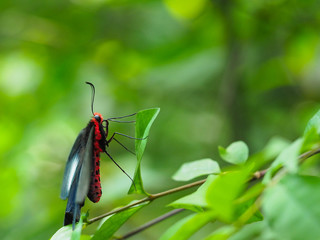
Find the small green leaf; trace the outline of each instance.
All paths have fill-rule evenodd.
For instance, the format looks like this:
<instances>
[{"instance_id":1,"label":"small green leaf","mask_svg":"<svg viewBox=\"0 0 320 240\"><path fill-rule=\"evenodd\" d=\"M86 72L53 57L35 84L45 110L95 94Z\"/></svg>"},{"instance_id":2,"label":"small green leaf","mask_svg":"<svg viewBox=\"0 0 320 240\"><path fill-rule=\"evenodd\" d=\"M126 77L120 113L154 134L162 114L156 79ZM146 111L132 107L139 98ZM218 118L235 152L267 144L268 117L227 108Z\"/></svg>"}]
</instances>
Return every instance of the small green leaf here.
<instances>
[{"instance_id":1,"label":"small green leaf","mask_svg":"<svg viewBox=\"0 0 320 240\"><path fill-rule=\"evenodd\" d=\"M280 180L277 185L273 185L266 190L263 196L262 203L262 207L266 220L273 231L277 235L277 239L283 239L298 240L302 239L307 240L311 240L318 239L320 235L320 207L319 209L320 195L319 187L320 185L320 178L311 176L287 175Z\"/></svg>"},{"instance_id":2,"label":"small green leaf","mask_svg":"<svg viewBox=\"0 0 320 240\"><path fill-rule=\"evenodd\" d=\"M236 228L234 226L230 226L226 225L228 226L224 226L220 228L219 228L213 232L213 233L203 240L225 240L229 239L230 236L235 232L236 232Z\"/></svg>"},{"instance_id":3,"label":"small green leaf","mask_svg":"<svg viewBox=\"0 0 320 240\"><path fill-rule=\"evenodd\" d=\"M83 219L87 217L86 214L82 214L80 219L78 223L77 223L75 228L73 232L72 233L71 240L80 240L81 234L83 223Z\"/></svg>"},{"instance_id":4,"label":"small green leaf","mask_svg":"<svg viewBox=\"0 0 320 240\"><path fill-rule=\"evenodd\" d=\"M217 162L211 159L207 158L208 159L203 159L190 162L186 163L183 164L173 176L173 179L177 181L188 181L197 177L204 175L212 174L216 173L216 174L221 172L219 166Z\"/></svg>"},{"instance_id":5,"label":"small green leaf","mask_svg":"<svg viewBox=\"0 0 320 240\"><path fill-rule=\"evenodd\" d=\"M301 147L302 152L307 151L311 149L318 148L320 145L320 109L308 122L304 132L303 139L303 144L302 149Z\"/></svg>"},{"instance_id":6,"label":"small green leaf","mask_svg":"<svg viewBox=\"0 0 320 240\"><path fill-rule=\"evenodd\" d=\"M214 179L218 177L217 175L209 175L205 183L200 186L197 190L197 191L179 199L175 201L168 205L177 208L182 208L197 212L204 212L203 208L209 207L208 206L206 199L206 194L207 190L211 184L214 180Z\"/></svg>"},{"instance_id":7,"label":"small green leaf","mask_svg":"<svg viewBox=\"0 0 320 240\"><path fill-rule=\"evenodd\" d=\"M319 135L320 133L320 109L309 121L307 124L307 125L304 132L304 136L308 135L309 131L313 131L313 129L316 129L316 131Z\"/></svg>"},{"instance_id":8,"label":"small green leaf","mask_svg":"<svg viewBox=\"0 0 320 240\"><path fill-rule=\"evenodd\" d=\"M237 219L237 225L241 226L245 224L251 223L264 220L263 219L263 217L261 213L258 208L258 206L256 203L257 199L262 193L266 186L261 183L259 183L254 185L250 188L247 191L234 201L235 207L235 215Z\"/></svg>"},{"instance_id":9,"label":"small green leaf","mask_svg":"<svg viewBox=\"0 0 320 240\"><path fill-rule=\"evenodd\" d=\"M142 140L136 140L136 149L137 159L141 160L143 153L145 149L146 145L148 139L147 138L148 137L150 129L153 123L160 111L160 108L151 108L153 109L149 109L143 110L138 112L136 116L136 138L140 138L141 139L146 138L146 139Z\"/></svg>"},{"instance_id":10,"label":"small green leaf","mask_svg":"<svg viewBox=\"0 0 320 240\"><path fill-rule=\"evenodd\" d=\"M274 161L275 157L277 157L282 150L288 146L291 142L283 138L282 138L275 136L270 139L267 143L265 147L259 152L257 152L251 155L250 156L246 163L247 164L249 163L254 165L255 172L256 171L258 171L265 167L268 164L273 161Z\"/></svg>"},{"instance_id":11,"label":"small green leaf","mask_svg":"<svg viewBox=\"0 0 320 240\"><path fill-rule=\"evenodd\" d=\"M246 144L242 141L237 141L228 146L226 149L220 146L219 147L219 152L222 159L230 163L240 165L238 164L243 164L247 161L249 154L249 150Z\"/></svg>"},{"instance_id":12,"label":"small green leaf","mask_svg":"<svg viewBox=\"0 0 320 240\"><path fill-rule=\"evenodd\" d=\"M72 226L70 225L66 226L65 226L59 229L51 238L51 240L70 240L72 235Z\"/></svg>"},{"instance_id":13,"label":"small green leaf","mask_svg":"<svg viewBox=\"0 0 320 240\"><path fill-rule=\"evenodd\" d=\"M143 184L141 174L141 164L142 156L144 152L148 138L150 129L152 125L160 110L159 108L152 108L154 109L150 109L139 111L136 116L136 138L142 139L144 140L136 140L135 149L136 154L137 158L137 163L135 171L133 180L135 185L132 184L128 192L129 194L132 193L139 193L147 195L143 187Z\"/></svg>"},{"instance_id":14,"label":"small green leaf","mask_svg":"<svg viewBox=\"0 0 320 240\"><path fill-rule=\"evenodd\" d=\"M274 174L282 167L284 167L291 173L296 173L298 170L298 163L300 150L302 146L302 139L297 139L297 140L284 149L283 150L278 156L274 162L272 163L263 180L264 185L265 184L269 182Z\"/></svg>"},{"instance_id":15,"label":"small green leaf","mask_svg":"<svg viewBox=\"0 0 320 240\"><path fill-rule=\"evenodd\" d=\"M149 203L144 203L115 214L110 217L108 217L98 230L97 230L92 238L92 240L103 240L110 239L119 228L134 214L143 207L147 205Z\"/></svg>"},{"instance_id":16,"label":"small green leaf","mask_svg":"<svg viewBox=\"0 0 320 240\"><path fill-rule=\"evenodd\" d=\"M277 239L277 240L281 239L272 232L269 227L268 224L265 219L263 221L251 223L244 226L227 239L230 240L250 240L252 239L257 240L273 240Z\"/></svg>"},{"instance_id":17,"label":"small green leaf","mask_svg":"<svg viewBox=\"0 0 320 240\"><path fill-rule=\"evenodd\" d=\"M305 152L310 150L313 149L318 148L320 145L320 135L318 133L316 128L312 128L304 134L303 139L303 143L301 148L301 152Z\"/></svg>"},{"instance_id":18,"label":"small green leaf","mask_svg":"<svg viewBox=\"0 0 320 240\"><path fill-rule=\"evenodd\" d=\"M192 235L209 222L213 220L215 215L211 212L201 212L203 213L199 213L188 216L179 221L167 230L160 238L160 240L185 240L189 239Z\"/></svg>"},{"instance_id":19,"label":"small green leaf","mask_svg":"<svg viewBox=\"0 0 320 240\"><path fill-rule=\"evenodd\" d=\"M246 221L247 224L260 221L263 221L264 218L261 212L259 211L260 210L256 211L248 221L247 223Z\"/></svg>"},{"instance_id":20,"label":"small green leaf","mask_svg":"<svg viewBox=\"0 0 320 240\"><path fill-rule=\"evenodd\" d=\"M247 190L245 193L235 200L235 203L240 203L238 204L244 203L254 198L256 198L262 193L265 188L265 185L261 183L257 183Z\"/></svg>"},{"instance_id":21,"label":"small green leaf","mask_svg":"<svg viewBox=\"0 0 320 240\"><path fill-rule=\"evenodd\" d=\"M222 221L228 222L232 222L235 218L236 205L235 204L235 199L239 197L240 193L246 188L248 177L250 173L249 173L248 169L244 169L241 171L233 171L222 173L212 182L207 191L206 199L211 209L216 213L218 218Z\"/></svg>"},{"instance_id":22,"label":"small green leaf","mask_svg":"<svg viewBox=\"0 0 320 240\"><path fill-rule=\"evenodd\" d=\"M263 216L259 210L255 202L257 200L255 199L251 199L247 201L247 202L239 204L236 205L236 209L235 214L238 218L237 223L237 225L242 225L251 223L264 220L263 219Z\"/></svg>"},{"instance_id":23,"label":"small green leaf","mask_svg":"<svg viewBox=\"0 0 320 240\"><path fill-rule=\"evenodd\" d=\"M278 136L273 136L268 142L264 148L263 151L264 154L266 159L270 159L271 160L278 156L283 149L290 145L291 142L288 140Z\"/></svg>"}]
</instances>

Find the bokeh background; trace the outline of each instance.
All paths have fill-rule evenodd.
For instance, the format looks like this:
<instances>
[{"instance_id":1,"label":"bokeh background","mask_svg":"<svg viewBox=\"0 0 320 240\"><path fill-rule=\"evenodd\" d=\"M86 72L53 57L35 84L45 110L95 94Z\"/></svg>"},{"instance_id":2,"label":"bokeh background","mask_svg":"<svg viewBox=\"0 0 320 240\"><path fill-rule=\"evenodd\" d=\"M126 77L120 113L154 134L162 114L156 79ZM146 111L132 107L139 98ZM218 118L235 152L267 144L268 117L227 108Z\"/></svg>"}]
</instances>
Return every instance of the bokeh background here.
<instances>
[{"instance_id":1,"label":"bokeh background","mask_svg":"<svg viewBox=\"0 0 320 240\"><path fill-rule=\"evenodd\" d=\"M234 140L244 140L249 146L251 154L259 151L275 135L291 140L301 135L308 119L319 109L320 91L319 69L320 59L319 37L320 21L320 2L315 0L306 1L290 0L235 1L215 0L153 0L51 0L47 1L1 0L0 5L0 181L1 185L0 212L0 239L48 239L61 227L66 203L59 198L60 186L67 156L78 133L90 119L91 89L83 83L90 80L96 87L95 110L107 117L121 116L152 107L160 107L161 111L152 128L142 165L142 174L147 192L154 193L181 185L171 180L171 176L183 162L209 157L219 161L217 145L226 146ZM136 196L126 196L130 181L105 155L102 159L102 178L103 196L98 204L86 203L84 210L90 209L90 216L95 216L127 203ZM137 214L120 232L125 233L169 210L165 205L180 195L175 195L159 200ZM136 158L113 142L109 151L116 161L132 176ZM169 226L180 218L177 216L144 232L133 239L156 239ZM118 131L134 136L134 125L112 123L110 131ZM123 144L134 150L134 141L120 138ZM96 224L85 230L89 234L95 231Z\"/></svg>"}]
</instances>

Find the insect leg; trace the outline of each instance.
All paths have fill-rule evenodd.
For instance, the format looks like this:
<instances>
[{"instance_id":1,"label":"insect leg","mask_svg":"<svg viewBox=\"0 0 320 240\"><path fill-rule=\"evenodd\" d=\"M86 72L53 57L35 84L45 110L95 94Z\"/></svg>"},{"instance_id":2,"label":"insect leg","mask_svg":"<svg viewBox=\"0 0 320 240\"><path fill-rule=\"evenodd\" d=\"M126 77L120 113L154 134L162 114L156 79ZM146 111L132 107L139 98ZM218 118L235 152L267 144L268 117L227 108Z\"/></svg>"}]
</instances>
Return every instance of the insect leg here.
<instances>
[{"instance_id":1,"label":"insect leg","mask_svg":"<svg viewBox=\"0 0 320 240\"><path fill-rule=\"evenodd\" d=\"M122 143L115 138L114 137L110 140L114 140L126 150L134 155L135 155L135 153L122 144ZM109 140L108 144L110 142Z\"/></svg>"},{"instance_id":2,"label":"insect leg","mask_svg":"<svg viewBox=\"0 0 320 240\"><path fill-rule=\"evenodd\" d=\"M116 132L114 132L112 136L111 136L109 140L106 141L108 142L109 144L111 140L115 138L113 137L117 134L131 139L139 140L143 140L147 139L148 136L147 136L144 138L137 138L126 135L122 133Z\"/></svg>"},{"instance_id":3,"label":"insect leg","mask_svg":"<svg viewBox=\"0 0 320 240\"><path fill-rule=\"evenodd\" d=\"M134 187L136 189L135 183L134 182L132 178L126 173L124 169L121 168L119 164L115 161L107 151L104 151L107 155L116 165L123 173L127 175L127 177L131 180Z\"/></svg>"}]
</instances>

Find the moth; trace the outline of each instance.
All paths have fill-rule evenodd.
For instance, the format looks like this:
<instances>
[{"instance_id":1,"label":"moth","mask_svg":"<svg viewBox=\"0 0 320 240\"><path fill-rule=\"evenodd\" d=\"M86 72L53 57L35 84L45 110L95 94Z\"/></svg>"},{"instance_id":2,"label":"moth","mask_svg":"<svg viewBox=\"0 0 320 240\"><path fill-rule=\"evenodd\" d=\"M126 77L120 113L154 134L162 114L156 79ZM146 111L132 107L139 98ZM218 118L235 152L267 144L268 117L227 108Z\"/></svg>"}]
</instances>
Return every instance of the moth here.
<instances>
[{"instance_id":1,"label":"moth","mask_svg":"<svg viewBox=\"0 0 320 240\"><path fill-rule=\"evenodd\" d=\"M95 203L99 201L102 194L100 176L100 154L105 153L132 181L131 177L117 164L106 150L112 140L114 140L127 150L131 152L115 138L115 135L120 135L134 139L137 139L121 133L116 132L107 140L109 121L122 122L136 122L134 121L118 121L117 119L128 117L135 115L137 113L121 117L116 117L107 119L103 119L102 115L93 111L93 107L95 91L94 85L89 82L85 83L91 86L93 94L92 93L91 109L93 116L85 128L81 130L74 143L67 161L64 173L60 197L64 200L68 199L64 220L64 225L68 225L72 223L74 228L76 222L78 222L80 218L81 209L84 205L86 197L91 201Z\"/></svg>"}]
</instances>

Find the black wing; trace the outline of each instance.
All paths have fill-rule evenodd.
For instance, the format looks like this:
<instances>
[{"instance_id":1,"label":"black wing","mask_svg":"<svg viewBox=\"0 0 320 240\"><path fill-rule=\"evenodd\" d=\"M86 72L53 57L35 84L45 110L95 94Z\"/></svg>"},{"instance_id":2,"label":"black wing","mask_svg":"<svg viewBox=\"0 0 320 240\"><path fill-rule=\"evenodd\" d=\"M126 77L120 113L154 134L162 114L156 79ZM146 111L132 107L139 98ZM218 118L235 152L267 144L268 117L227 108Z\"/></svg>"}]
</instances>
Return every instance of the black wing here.
<instances>
[{"instance_id":1,"label":"black wing","mask_svg":"<svg viewBox=\"0 0 320 240\"><path fill-rule=\"evenodd\" d=\"M65 199L68 198L68 201L65 215L64 226L72 223L74 227L76 221L78 221L80 217L80 210L83 205L88 192L91 178L93 155L93 147L94 127L87 127L81 131L75 142L68 159L61 191L61 198Z\"/></svg>"},{"instance_id":2,"label":"black wing","mask_svg":"<svg viewBox=\"0 0 320 240\"><path fill-rule=\"evenodd\" d=\"M76 195L75 201L79 204L83 203L88 193L90 184L91 182L91 174L93 170L93 160L94 162L93 155L93 145L94 131L94 127L91 127L91 129L89 133L88 140L86 144L85 149L83 154L81 154L82 158L82 165L80 170Z\"/></svg>"},{"instance_id":3,"label":"black wing","mask_svg":"<svg viewBox=\"0 0 320 240\"><path fill-rule=\"evenodd\" d=\"M67 163L65 169L62 186L60 196L63 200L67 199L69 196L71 186L74 179L76 175L76 172L79 171L80 159L80 153L82 148L84 148L84 143L83 143L85 136L86 129L83 129L79 134L73 146L69 155Z\"/></svg>"}]
</instances>

